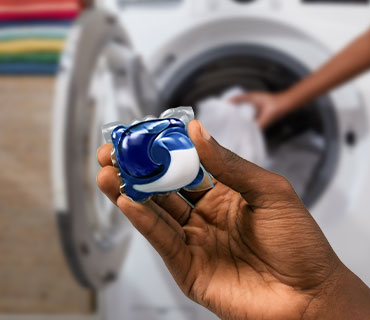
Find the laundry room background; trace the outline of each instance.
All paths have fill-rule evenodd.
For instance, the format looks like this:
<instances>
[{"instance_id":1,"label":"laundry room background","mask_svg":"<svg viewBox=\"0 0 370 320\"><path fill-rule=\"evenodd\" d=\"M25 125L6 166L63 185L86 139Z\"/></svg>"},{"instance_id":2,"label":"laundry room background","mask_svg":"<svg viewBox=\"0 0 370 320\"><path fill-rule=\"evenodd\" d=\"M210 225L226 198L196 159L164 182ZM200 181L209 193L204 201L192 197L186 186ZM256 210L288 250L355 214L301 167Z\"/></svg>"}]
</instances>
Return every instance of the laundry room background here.
<instances>
[{"instance_id":1,"label":"laundry room background","mask_svg":"<svg viewBox=\"0 0 370 320\"><path fill-rule=\"evenodd\" d=\"M64 43L72 24L81 12L88 4L77 0L0 0L0 146L1 150L0 161L1 168L0 177L0 319L11 319L23 315L49 319L50 315L81 314L93 314L95 307L95 298L91 291L81 288L75 281L69 270L61 246L53 212L50 170L50 133L52 108L54 99L55 77Z\"/></svg>"},{"instance_id":2,"label":"laundry room background","mask_svg":"<svg viewBox=\"0 0 370 320\"><path fill-rule=\"evenodd\" d=\"M368 192L370 185L370 72L315 99L263 131L252 123L260 138L255 140L241 117L235 121L215 107L222 101L228 101L230 92L257 91L276 93L287 89L314 71L369 27L370 3L365 0L143 0L0 0L0 233L0 320L213 320L215 316L183 296L155 251L96 186L96 174L99 169L95 151L104 142L100 126L112 121L132 122L146 115L158 115L166 109L183 105L192 105L196 115L210 128L228 128L215 133L227 147L237 149L248 141L243 150L263 167L287 176L341 259L370 286L370 218L368 206ZM245 121L255 121L247 116Z\"/></svg>"}]
</instances>

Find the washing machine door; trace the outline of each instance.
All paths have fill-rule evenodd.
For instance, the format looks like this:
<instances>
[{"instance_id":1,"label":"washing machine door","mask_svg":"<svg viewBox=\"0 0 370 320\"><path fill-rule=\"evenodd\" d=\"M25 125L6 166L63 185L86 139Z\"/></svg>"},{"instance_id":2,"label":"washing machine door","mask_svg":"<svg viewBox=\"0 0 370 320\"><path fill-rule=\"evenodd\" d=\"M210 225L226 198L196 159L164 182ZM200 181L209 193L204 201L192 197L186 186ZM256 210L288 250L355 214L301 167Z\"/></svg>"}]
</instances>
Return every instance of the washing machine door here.
<instances>
[{"instance_id":1,"label":"washing machine door","mask_svg":"<svg viewBox=\"0 0 370 320\"><path fill-rule=\"evenodd\" d=\"M52 124L52 160L55 206L60 233L65 255L75 276L82 285L92 288L100 288L116 279L128 245L130 236L130 226L118 209L102 195L96 186L96 175L99 169L96 157L96 149L104 143L101 132L101 126L107 122L118 121L126 125L146 114L157 114L158 101L156 88L140 59L133 50L128 37L118 19L113 14L93 9L83 14L71 32L62 59L58 78L54 116Z\"/></svg>"}]
</instances>

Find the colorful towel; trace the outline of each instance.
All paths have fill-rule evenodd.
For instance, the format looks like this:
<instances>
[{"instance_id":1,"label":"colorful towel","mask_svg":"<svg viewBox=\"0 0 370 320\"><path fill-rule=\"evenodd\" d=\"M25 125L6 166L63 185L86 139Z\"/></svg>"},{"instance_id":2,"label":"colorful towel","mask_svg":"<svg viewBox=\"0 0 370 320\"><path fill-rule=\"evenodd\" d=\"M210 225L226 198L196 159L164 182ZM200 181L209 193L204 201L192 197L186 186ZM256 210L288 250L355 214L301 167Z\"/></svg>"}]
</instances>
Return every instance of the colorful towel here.
<instances>
[{"instance_id":1,"label":"colorful towel","mask_svg":"<svg viewBox=\"0 0 370 320\"><path fill-rule=\"evenodd\" d=\"M48 1L44 3L37 3L23 4L20 2L16 1L11 4L3 4L0 0L0 13L22 13L35 12L42 11L40 12L51 11L64 11L79 10L79 4L75 1L71 1L62 3L58 2L54 3Z\"/></svg>"},{"instance_id":2,"label":"colorful towel","mask_svg":"<svg viewBox=\"0 0 370 320\"><path fill-rule=\"evenodd\" d=\"M55 53L49 52L33 52L31 53L21 53L13 54L15 53L7 54L0 54L0 63L15 63L13 62L20 63L51 63L58 64L60 56L60 53L56 52Z\"/></svg>"},{"instance_id":3,"label":"colorful towel","mask_svg":"<svg viewBox=\"0 0 370 320\"><path fill-rule=\"evenodd\" d=\"M83 1L75 0L0 0L0 6L4 6L21 7L27 5L40 5L59 4L72 3L76 3L81 6L81 5Z\"/></svg>"},{"instance_id":4,"label":"colorful towel","mask_svg":"<svg viewBox=\"0 0 370 320\"><path fill-rule=\"evenodd\" d=\"M51 75L56 73L58 69L58 65L56 64L34 63L13 63L9 64L5 63L0 63L0 74L8 74L27 75L32 74Z\"/></svg>"},{"instance_id":5,"label":"colorful towel","mask_svg":"<svg viewBox=\"0 0 370 320\"><path fill-rule=\"evenodd\" d=\"M4 21L23 20L32 20L36 19L53 20L65 20L72 19L76 18L78 14L78 10L71 10L67 11L37 11L33 12L9 13L0 13L0 20Z\"/></svg>"},{"instance_id":6,"label":"colorful towel","mask_svg":"<svg viewBox=\"0 0 370 320\"><path fill-rule=\"evenodd\" d=\"M4 0L0 0L0 20L4 21L21 20L33 20L37 19L58 20L74 19L78 14L80 9L80 5L79 1L73 0L58 1L42 0L35 0L31 1L27 0L20 0L14 1Z\"/></svg>"},{"instance_id":7,"label":"colorful towel","mask_svg":"<svg viewBox=\"0 0 370 320\"><path fill-rule=\"evenodd\" d=\"M46 28L59 26L60 27L70 27L74 22L74 20L58 20L54 21L46 20L35 19L37 20L21 21L1 21L0 19L0 29L3 30L4 28L25 27L33 27L37 26Z\"/></svg>"},{"instance_id":8,"label":"colorful towel","mask_svg":"<svg viewBox=\"0 0 370 320\"><path fill-rule=\"evenodd\" d=\"M63 50L64 44L64 40L54 40L28 39L24 39L26 40L8 41L0 42L0 54L12 54L32 52L59 52Z\"/></svg>"},{"instance_id":9,"label":"colorful towel","mask_svg":"<svg viewBox=\"0 0 370 320\"><path fill-rule=\"evenodd\" d=\"M82 0L0 0L0 74L8 73L13 74L52 74L56 72L60 55L70 26L78 15L82 7Z\"/></svg>"},{"instance_id":10,"label":"colorful towel","mask_svg":"<svg viewBox=\"0 0 370 320\"><path fill-rule=\"evenodd\" d=\"M43 27L35 27L29 26L31 27L6 28L0 29L0 41L4 41L24 39L30 38L37 39L63 39L66 37L68 30L67 28L59 27L51 27L47 28Z\"/></svg>"}]
</instances>

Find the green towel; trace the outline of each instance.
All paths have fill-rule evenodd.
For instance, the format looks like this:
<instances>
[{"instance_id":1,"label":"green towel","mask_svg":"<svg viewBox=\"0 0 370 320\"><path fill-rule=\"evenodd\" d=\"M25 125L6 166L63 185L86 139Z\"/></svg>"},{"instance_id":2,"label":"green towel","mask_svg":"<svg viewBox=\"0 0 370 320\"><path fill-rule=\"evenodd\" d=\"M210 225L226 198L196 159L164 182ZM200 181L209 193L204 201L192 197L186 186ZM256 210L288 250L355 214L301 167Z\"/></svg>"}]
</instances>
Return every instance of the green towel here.
<instances>
[{"instance_id":1,"label":"green towel","mask_svg":"<svg viewBox=\"0 0 370 320\"><path fill-rule=\"evenodd\" d=\"M0 54L0 63L21 62L43 63L50 63L54 64L58 63L60 55L60 53L58 52L34 52L30 53L24 53L4 54L6 53Z\"/></svg>"}]
</instances>

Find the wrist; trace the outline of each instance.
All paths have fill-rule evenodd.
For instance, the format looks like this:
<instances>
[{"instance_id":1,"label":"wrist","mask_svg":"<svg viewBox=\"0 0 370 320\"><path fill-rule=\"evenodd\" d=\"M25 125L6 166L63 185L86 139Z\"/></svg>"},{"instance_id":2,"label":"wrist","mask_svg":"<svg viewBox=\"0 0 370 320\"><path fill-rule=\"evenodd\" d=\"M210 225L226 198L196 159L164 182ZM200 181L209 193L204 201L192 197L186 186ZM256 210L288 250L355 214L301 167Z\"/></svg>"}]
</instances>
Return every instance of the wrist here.
<instances>
[{"instance_id":1,"label":"wrist","mask_svg":"<svg viewBox=\"0 0 370 320\"><path fill-rule=\"evenodd\" d=\"M275 99L276 109L279 116L280 117L282 117L286 115L291 112L298 107L294 100L294 95L289 91L279 93L275 94Z\"/></svg>"},{"instance_id":2,"label":"wrist","mask_svg":"<svg viewBox=\"0 0 370 320\"><path fill-rule=\"evenodd\" d=\"M307 320L314 319L321 319L325 320L338 319L348 319L355 320L370 319L370 289L354 274L342 264L341 264L333 273L322 285L319 291L314 297L304 313L303 319Z\"/></svg>"}]
</instances>

